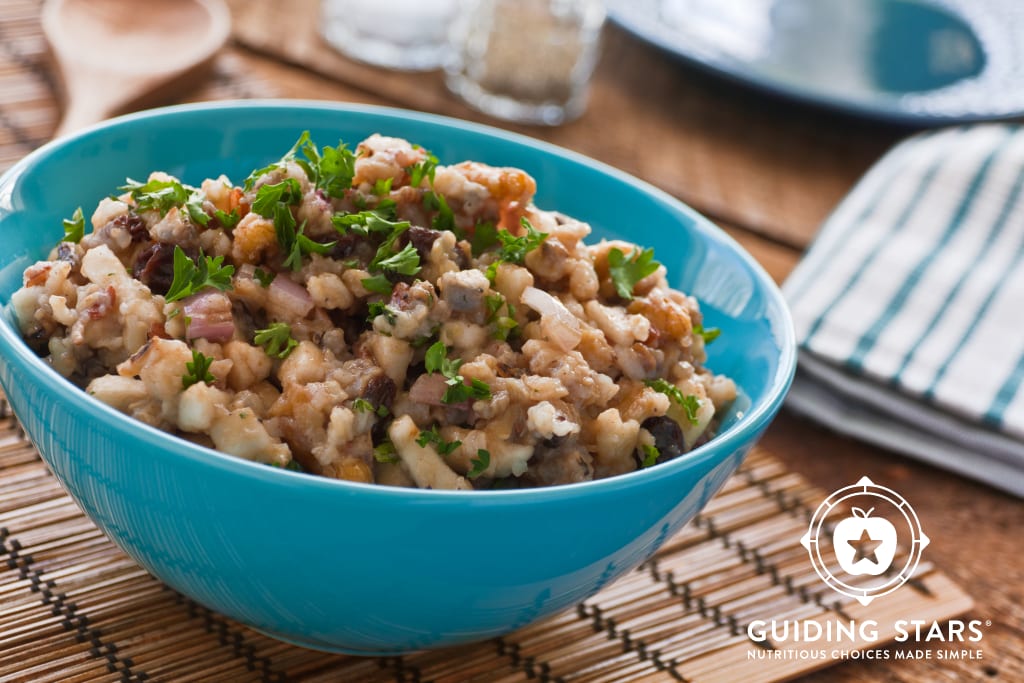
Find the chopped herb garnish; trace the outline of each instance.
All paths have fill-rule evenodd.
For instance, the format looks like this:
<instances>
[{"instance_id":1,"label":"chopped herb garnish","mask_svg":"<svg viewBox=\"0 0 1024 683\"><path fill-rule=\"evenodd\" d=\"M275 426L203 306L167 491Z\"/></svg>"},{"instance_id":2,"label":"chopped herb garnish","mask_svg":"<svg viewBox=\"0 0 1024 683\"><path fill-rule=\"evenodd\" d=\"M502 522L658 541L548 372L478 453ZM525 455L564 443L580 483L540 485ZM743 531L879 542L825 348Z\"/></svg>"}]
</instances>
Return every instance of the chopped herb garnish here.
<instances>
[{"instance_id":1,"label":"chopped herb garnish","mask_svg":"<svg viewBox=\"0 0 1024 683\"><path fill-rule=\"evenodd\" d=\"M438 158L426 150L422 150L427 154L423 160L405 169L409 173L410 179L409 184L413 187L419 187L422 182L425 178L429 179L431 187L433 184L436 168L439 162Z\"/></svg>"},{"instance_id":2,"label":"chopped herb garnish","mask_svg":"<svg viewBox=\"0 0 1024 683\"><path fill-rule=\"evenodd\" d=\"M185 207L193 223L205 227L209 224L210 217L206 212L203 206L205 199L205 195L199 190L192 190L185 203Z\"/></svg>"},{"instance_id":3,"label":"chopped herb garnish","mask_svg":"<svg viewBox=\"0 0 1024 683\"><path fill-rule=\"evenodd\" d=\"M693 333L703 338L705 344L709 344L719 337L721 333L720 328L714 327L705 329L702 325L699 324L693 327Z\"/></svg>"},{"instance_id":4,"label":"chopped herb garnish","mask_svg":"<svg viewBox=\"0 0 1024 683\"><path fill-rule=\"evenodd\" d=\"M296 230L296 223L290 207L301 200L301 188L297 180L289 178L279 183L261 186L252 207L253 211L266 218L272 218L278 243L286 256L282 264L297 272L302 266L302 257L310 253L327 254L336 242L320 243L313 240L304 234L305 222Z\"/></svg>"},{"instance_id":5,"label":"chopped herb garnish","mask_svg":"<svg viewBox=\"0 0 1024 683\"><path fill-rule=\"evenodd\" d=\"M306 141L301 147L301 151L306 160L296 159L296 163L301 166L312 183L330 197L342 198L351 186L355 173L355 154L347 148L346 144L340 141L337 147L325 146L321 151L308 137L308 131L305 131Z\"/></svg>"},{"instance_id":6,"label":"chopped herb garnish","mask_svg":"<svg viewBox=\"0 0 1024 683\"><path fill-rule=\"evenodd\" d=\"M395 447L391 441L385 441L373 448L373 455L376 461L384 464L399 462L399 458Z\"/></svg>"},{"instance_id":7,"label":"chopped herb garnish","mask_svg":"<svg viewBox=\"0 0 1024 683\"><path fill-rule=\"evenodd\" d=\"M255 331L254 343L263 347L268 356L285 359L299 343L291 335L290 325L282 322L271 323L267 328Z\"/></svg>"},{"instance_id":8,"label":"chopped herb garnish","mask_svg":"<svg viewBox=\"0 0 1024 683\"><path fill-rule=\"evenodd\" d=\"M506 301L506 300L501 294L485 295L485 302L487 313L486 323L495 325L495 331L491 334L495 338L502 341L506 341L511 333L518 325L514 318L515 312L514 306ZM508 311L508 315L504 316L498 315L502 307L506 307Z\"/></svg>"},{"instance_id":9,"label":"chopped herb garnish","mask_svg":"<svg viewBox=\"0 0 1024 683\"><path fill-rule=\"evenodd\" d=\"M447 201L444 196L432 191L426 191L423 197L423 206L429 210L436 210L438 213L433 217L431 227L436 230L443 231L450 231L454 232L456 229L454 214Z\"/></svg>"},{"instance_id":10,"label":"chopped herb garnish","mask_svg":"<svg viewBox=\"0 0 1024 683\"><path fill-rule=\"evenodd\" d=\"M657 460L660 456L660 451L655 446L647 444L642 444L641 449L644 455L643 460L641 464L641 468L645 468L650 467L656 464Z\"/></svg>"},{"instance_id":11,"label":"chopped herb garnish","mask_svg":"<svg viewBox=\"0 0 1024 683\"><path fill-rule=\"evenodd\" d=\"M376 180L373 189L373 193L378 196L385 196L390 194L393 182L393 178L389 177L388 178Z\"/></svg>"},{"instance_id":12,"label":"chopped herb garnish","mask_svg":"<svg viewBox=\"0 0 1024 683\"><path fill-rule=\"evenodd\" d=\"M369 292L379 294L387 295L391 294L393 286L384 274L379 274L361 280L362 286Z\"/></svg>"},{"instance_id":13,"label":"chopped herb garnish","mask_svg":"<svg viewBox=\"0 0 1024 683\"><path fill-rule=\"evenodd\" d=\"M184 390L195 384L202 382L209 384L215 383L216 379L209 369L214 359L206 356L197 350L192 350L192 361L185 364L187 372L182 376L182 386Z\"/></svg>"},{"instance_id":14,"label":"chopped herb garnish","mask_svg":"<svg viewBox=\"0 0 1024 683\"><path fill-rule=\"evenodd\" d=\"M363 398L359 397L354 400L352 406L353 410L357 412L372 412L380 417L384 417L388 415L388 408L383 404L375 408L371 402Z\"/></svg>"},{"instance_id":15,"label":"chopped herb garnish","mask_svg":"<svg viewBox=\"0 0 1024 683\"><path fill-rule=\"evenodd\" d=\"M173 302L194 294L207 287L211 287L223 291L231 289L231 277L235 271L232 265L223 266L224 256L211 257L205 256L200 249L198 264L191 259L177 244L174 249L173 266L173 278L172 283L165 296L165 302Z\"/></svg>"},{"instance_id":16,"label":"chopped herb garnish","mask_svg":"<svg viewBox=\"0 0 1024 683\"><path fill-rule=\"evenodd\" d=\"M263 217L270 218L276 218L276 211L279 204L290 205L297 205L301 200L302 195L300 183L293 178L288 178L278 183L262 185L259 189L252 205L252 210Z\"/></svg>"},{"instance_id":17,"label":"chopped herb garnish","mask_svg":"<svg viewBox=\"0 0 1024 683\"><path fill-rule=\"evenodd\" d=\"M293 161L299 148L306 144L310 143L310 135L308 130L303 132L288 152L278 161L270 164L262 168L254 170L244 181L244 187L246 191L251 190L256 180L263 175L284 166L288 161Z\"/></svg>"},{"instance_id":18,"label":"chopped herb garnish","mask_svg":"<svg viewBox=\"0 0 1024 683\"><path fill-rule=\"evenodd\" d=\"M464 377L457 373L462 364L462 359L447 359L448 349L440 340L428 348L425 358L425 366L427 371L431 373L437 372L446 378L448 387L442 397L442 403L449 404L461 403L468 400L485 400L491 398L490 386L478 379L472 379L467 386Z\"/></svg>"},{"instance_id":19,"label":"chopped herb garnish","mask_svg":"<svg viewBox=\"0 0 1024 683\"><path fill-rule=\"evenodd\" d=\"M345 235L351 232L364 237L368 236L372 233L389 235L402 226L406 229L411 225L405 221L391 221L393 215L387 211L383 211L375 209L346 214L339 213L334 215L331 220L334 227L340 234Z\"/></svg>"},{"instance_id":20,"label":"chopped herb garnish","mask_svg":"<svg viewBox=\"0 0 1024 683\"><path fill-rule=\"evenodd\" d=\"M378 316L383 315L390 325L394 325L396 321L396 312L388 306L382 302L370 302L368 305L369 314L368 318L368 322L372 322L372 320Z\"/></svg>"},{"instance_id":21,"label":"chopped herb garnish","mask_svg":"<svg viewBox=\"0 0 1024 683\"><path fill-rule=\"evenodd\" d=\"M163 216L173 207L181 207L189 198L189 190L182 184L175 180L164 181L152 179L144 184L127 177L125 185L118 188L121 192L129 192L138 210L156 210Z\"/></svg>"},{"instance_id":22,"label":"chopped herb garnish","mask_svg":"<svg viewBox=\"0 0 1024 683\"><path fill-rule=\"evenodd\" d=\"M253 276L263 288L268 288L276 276L273 272L269 272L257 267L254 271Z\"/></svg>"},{"instance_id":23,"label":"chopped herb garnish","mask_svg":"<svg viewBox=\"0 0 1024 683\"><path fill-rule=\"evenodd\" d=\"M496 236L501 245L499 252L500 258L505 262L517 264L523 264L526 254L538 248L550 235L536 230L524 216L520 222L527 234L520 236L514 236L506 230L499 230Z\"/></svg>"},{"instance_id":24,"label":"chopped herb garnish","mask_svg":"<svg viewBox=\"0 0 1024 683\"><path fill-rule=\"evenodd\" d=\"M471 479L475 479L482 475L490 466L491 456L488 450L484 449L478 449L477 454L477 458L471 459L472 468L467 474L466 476Z\"/></svg>"},{"instance_id":25,"label":"chopped herb garnish","mask_svg":"<svg viewBox=\"0 0 1024 683\"><path fill-rule=\"evenodd\" d=\"M64 237L63 241L67 242L78 243L84 237L85 221L82 208L78 207L72 215L71 219L63 219Z\"/></svg>"},{"instance_id":26,"label":"chopped herb garnish","mask_svg":"<svg viewBox=\"0 0 1024 683\"><path fill-rule=\"evenodd\" d=\"M633 290L636 284L656 271L661 264L653 260L654 253L653 249L642 250L636 249L632 250L628 258L620 249L612 248L608 254L609 272L618 294L621 298L629 300L633 298Z\"/></svg>"},{"instance_id":27,"label":"chopped herb garnish","mask_svg":"<svg viewBox=\"0 0 1024 683\"><path fill-rule=\"evenodd\" d=\"M482 222L475 226L473 234L470 238L471 249L474 257L477 257L493 246L498 243L498 232L495 226L492 222Z\"/></svg>"},{"instance_id":28,"label":"chopped herb garnish","mask_svg":"<svg viewBox=\"0 0 1024 683\"><path fill-rule=\"evenodd\" d=\"M409 276L417 274L421 270L419 253L411 243L405 246L402 250L384 259L375 262L371 262L370 267L376 267L388 272Z\"/></svg>"},{"instance_id":29,"label":"chopped herb garnish","mask_svg":"<svg viewBox=\"0 0 1024 683\"><path fill-rule=\"evenodd\" d=\"M686 396L681 404L685 411L690 424L695 426L699 423L698 412L701 406L701 401L693 395Z\"/></svg>"},{"instance_id":30,"label":"chopped herb garnish","mask_svg":"<svg viewBox=\"0 0 1024 683\"><path fill-rule=\"evenodd\" d=\"M500 309L506 304L505 298L501 294L485 295L485 305L487 312L487 316L486 321L489 323L495 320Z\"/></svg>"},{"instance_id":31,"label":"chopped herb garnish","mask_svg":"<svg viewBox=\"0 0 1024 683\"><path fill-rule=\"evenodd\" d=\"M662 378L651 380L646 380L645 385L657 391L667 395L673 401L682 407L686 413L688 421L693 425L697 425L699 422L697 415L701 405L701 401L696 396L690 395L684 396L682 392L679 388Z\"/></svg>"},{"instance_id":32,"label":"chopped herb garnish","mask_svg":"<svg viewBox=\"0 0 1024 683\"><path fill-rule=\"evenodd\" d=\"M224 230L232 230L239 222L241 217L237 209L234 209L230 212L225 212L219 209L215 209L214 213L214 217L221 225Z\"/></svg>"},{"instance_id":33,"label":"chopped herb garnish","mask_svg":"<svg viewBox=\"0 0 1024 683\"><path fill-rule=\"evenodd\" d=\"M305 471L301 464L296 461L297 460L292 459L285 465L284 469L285 469L297 472L304 473Z\"/></svg>"},{"instance_id":34,"label":"chopped herb garnish","mask_svg":"<svg viewBox=\"0 0 1024 683\"><path fill-rule=\"evenodd\" d=\"M438 430L437 425L433 425L429 430L422 430L416 440L421 447L425 447L429 444L433 445L438 453L443 456L448 456L463 443L458 440L449 442L445 441Z\"/></svg>"}]
</instances>

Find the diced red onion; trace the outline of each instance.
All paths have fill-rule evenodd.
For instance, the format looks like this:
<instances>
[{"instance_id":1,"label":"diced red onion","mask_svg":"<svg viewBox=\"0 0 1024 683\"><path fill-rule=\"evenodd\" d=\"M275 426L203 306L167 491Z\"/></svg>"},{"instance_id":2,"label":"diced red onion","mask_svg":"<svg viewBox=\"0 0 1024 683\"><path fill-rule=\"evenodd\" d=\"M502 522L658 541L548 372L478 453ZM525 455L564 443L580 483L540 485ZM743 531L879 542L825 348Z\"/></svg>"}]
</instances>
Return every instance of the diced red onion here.
<instances>
[{"instance_id":1,"label":"diced red onion","mask_svg":"<svg viewBox=\"0 0 1024 683\"><path fill-rule=\"evenodd\" d=\"M541 315L541 326L542 330L551 342L564 351L570 351L578 345L582 337L580 322L564 305L561 301L544 291L534 287L526 287L521 297L521 302Z\"/></svg>"},{"instance_id":2,"label":"diced red onion","mask_svg":"<svg viewBox=\"0 0 1024 683\"><path fill-rule=\"evenodd\" d=\"M274 307L293 314L295 318L304 318L313 307L314 303L309 293L305 287L293 281L286 274L278 274L270 284L268 294L270 304Z\"/></svg>"},{"instance_id":3,"label":"diced red onion","mask_svg":"<svg viewBox=\"0 0 1024 683\"><path fill-rule=\"evenodd\" d=\"M204 338L212 342L224 342L234 338L235 324L232 314L232 305L227 296L220 292L207 290L193 295L182 301L182 310L188 321L186 332L186 338L190 340L198 338Z\"/></svg>"}]
</instances>

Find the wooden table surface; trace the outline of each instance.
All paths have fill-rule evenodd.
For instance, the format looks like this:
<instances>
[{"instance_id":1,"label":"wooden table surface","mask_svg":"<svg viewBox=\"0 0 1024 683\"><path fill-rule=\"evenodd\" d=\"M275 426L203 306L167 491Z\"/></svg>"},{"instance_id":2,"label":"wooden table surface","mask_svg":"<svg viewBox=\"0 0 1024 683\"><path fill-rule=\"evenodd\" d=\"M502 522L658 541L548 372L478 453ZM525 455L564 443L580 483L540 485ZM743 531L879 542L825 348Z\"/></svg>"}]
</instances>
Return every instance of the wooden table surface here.
<instances>
[{"instance_id":1,"label":"wooden table surface","mask_svg":"<svg viewBox=\"0 0 1024 683\"><path fill-rule=\"evenodd\" d=\"M229 72L259 82L273 96L381 104L419 109L483 122L545 139L611 164L659 186L704 213L743 244L779 283L786 277L810 243L823 219L871 164L893 144L913 131L769 99L681 65L611 26L606 28L603 55L594 79L590 107L580 120L552 129L510 125L475 113L446 93L438 74L401 74L360 66L329 51L314 37L315 0L290 1L283 16L270 0L235 0L235 41L219 59L230 63ZM900 491L914 506L932 542L925 554L974 597L977 605L969 618L992 621L985 629L983 661L847 662L805 679L812 681L1024 680L1024 564L1021 560L1024 502L928 465L836 435L784 411L761 443L772 454L828 491L866 476ZM934 649L952 646L933 642Z\"/></svg>"}]
</instances>

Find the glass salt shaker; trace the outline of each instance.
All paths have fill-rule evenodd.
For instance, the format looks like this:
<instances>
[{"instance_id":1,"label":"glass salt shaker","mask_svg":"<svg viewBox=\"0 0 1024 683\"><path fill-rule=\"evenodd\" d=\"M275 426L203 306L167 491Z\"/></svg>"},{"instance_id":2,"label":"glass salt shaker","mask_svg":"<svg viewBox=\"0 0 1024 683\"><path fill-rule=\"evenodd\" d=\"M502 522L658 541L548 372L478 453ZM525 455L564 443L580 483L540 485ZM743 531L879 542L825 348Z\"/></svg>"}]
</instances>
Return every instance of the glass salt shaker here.
<instances>
[{"instance_id":1,"label":"glass salt shaker","mask_svg":"<svg viewBox=\"0 0 1024 683\"><path fill-rule=\"evenodd\" d=\"M603 0L472 0L465 2L451 29L452 49L445 67L447 87L476 109L495 117L522 123L557 125L578 117L586 108L590 78L597 60L601 29L606 15Z\"/></svg>"}]
</instances>

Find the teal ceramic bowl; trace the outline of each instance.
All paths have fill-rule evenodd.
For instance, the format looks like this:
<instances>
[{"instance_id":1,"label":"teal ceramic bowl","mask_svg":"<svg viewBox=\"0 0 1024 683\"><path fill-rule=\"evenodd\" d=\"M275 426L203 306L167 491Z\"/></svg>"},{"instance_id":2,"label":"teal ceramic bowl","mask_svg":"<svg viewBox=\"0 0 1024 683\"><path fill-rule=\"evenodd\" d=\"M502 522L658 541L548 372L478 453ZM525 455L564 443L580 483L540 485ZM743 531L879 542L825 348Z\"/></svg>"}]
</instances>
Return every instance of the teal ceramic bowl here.
<instances>
[{"instance_id":1,"label":"teal ceramic bowl","mask_svg":"<svg viewBox=\"0 0 1024 683\"><path fill-rule=\"evenodd\" d=\"M177 591L272 636L312 648L358 654L395 653L498 636L581 601L642 562L701 509L734 470L779 409L795 369L795 346L790 317L780 292L761 268L730 238L686 206L646 184L595 161L534 140L466 122L391 109L298 102L248 102L176 107L123 117L47 145L23 160L0 179L0 361L0 381L28 434L64 487L96 524L142 566ZM355 143L374 131L404 137L430 148L444 163L468 159L524 168L538 180L537 204L589 221L597 237L622 237L653 247L675 285L700 298L708 324L720 327L723 334L710 348L710 367L735 379L743 392L718 438L669 463L616 478L548 489L484 492L452 492L387 488L311 477L219 454L140 424L93 399L51 371L20 339L8 304L26 266L45 256L62 235L61 220L78 206L91 207L125 180L160 168L194 184L223 172L238 182L253 169L278 158L306 128L321 142L343 139Z\"/></svg>"}]
</instances>

